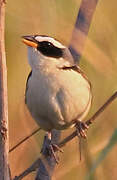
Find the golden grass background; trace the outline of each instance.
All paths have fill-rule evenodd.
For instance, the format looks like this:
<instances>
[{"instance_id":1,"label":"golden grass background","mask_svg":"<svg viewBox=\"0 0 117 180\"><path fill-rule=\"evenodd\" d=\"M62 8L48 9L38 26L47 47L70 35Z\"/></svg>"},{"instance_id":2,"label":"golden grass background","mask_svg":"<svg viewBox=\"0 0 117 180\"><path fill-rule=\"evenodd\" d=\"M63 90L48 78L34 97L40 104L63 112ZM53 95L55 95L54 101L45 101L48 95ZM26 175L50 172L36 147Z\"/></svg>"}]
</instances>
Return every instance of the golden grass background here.
<instances>
[{"instance_id":1,"label":"golden grass background","mask_svg":"<svg viewBox=\"0 0 117 180\"><path fill-rule=\"evenodd\" d=\"M23 0L17 1L13 0L7 2L6 13L6 53L7 57L8 79L9 114L9 125L10 147L14 146L20 140L34 130L37 126L30 116L24 104L24 96L26 79L30 70L30 68L27 62L27 50L25 46L21 41L21 36L29 34L46 34L55 37L66 45L68 45L71 37L73 28L81 1L77 0L35 0L31 1L27 0ZM114 0L102 0L104 1L99 1L91 24L83 55L80 62L80 65L91 81L93 90L93 105L87 118L93 114L106 100L113 92L117 90L117 14L117 10L116 12L117 2ZM64 153L61 157L60 162L55 171L53 178L53 180L83 180L90 168L91 164L108 142L108 141L117 125L117 99L113 104L108 107L97 120L95 124L88 130L88 142L83 144L83 157L81 162L79 162L79 155L77 138L75 139L64 147ZM17 149L10 153L10 163L12 174L12 176L17 175L25 169L39 156L44 134L44 131L41 131ZM116 145L96 170L93 178L96 180L117 180L117 175L116 171L117 167L117 161L116 154L117 148ZM32 180L34 177L35 173L34 173L23 179L26 180ZM66 136L73 130L67 130L62 133L62 137ZM77 41L75 44L77 50Z\"/></svg>"}]
</instances>

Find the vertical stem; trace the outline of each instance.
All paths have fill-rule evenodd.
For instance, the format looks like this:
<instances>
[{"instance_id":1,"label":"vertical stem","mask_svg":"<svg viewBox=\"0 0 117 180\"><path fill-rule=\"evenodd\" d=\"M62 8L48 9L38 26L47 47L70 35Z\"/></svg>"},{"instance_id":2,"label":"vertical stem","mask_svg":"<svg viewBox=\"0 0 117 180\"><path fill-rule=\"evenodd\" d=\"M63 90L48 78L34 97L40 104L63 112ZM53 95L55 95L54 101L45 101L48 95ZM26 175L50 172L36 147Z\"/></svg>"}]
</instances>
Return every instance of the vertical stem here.
<instances>
[{"instance_id":1,"label":"vertical stem","mask_svg":"<svg viewBox=\"0 0 117 180\"><path fill-rule=\"evenodd\" d=\"M8 112L7 95L7 78L6 61L5 53L4 38L4 29L5 11L5 2L2 0L0 0L0 180L8 180L10 179L8 163L8 128Z\"/></svg>"},{"instance_id":2,"label":"vertical stem","mask_svg":"<svg viewBox=\"0 0 117 180\"><path fill-rule=\"evenodd\" d=\"M77 16L76 22L73 30L72 37L71 39L69 48L76 62L76 63L80 61L79 60L83 53L84 46L86 42L86 40L89 30L89 28L91 24L92 18L94 14L98 0L82 0L78 15Z\"/></svg>"}]
</instances>

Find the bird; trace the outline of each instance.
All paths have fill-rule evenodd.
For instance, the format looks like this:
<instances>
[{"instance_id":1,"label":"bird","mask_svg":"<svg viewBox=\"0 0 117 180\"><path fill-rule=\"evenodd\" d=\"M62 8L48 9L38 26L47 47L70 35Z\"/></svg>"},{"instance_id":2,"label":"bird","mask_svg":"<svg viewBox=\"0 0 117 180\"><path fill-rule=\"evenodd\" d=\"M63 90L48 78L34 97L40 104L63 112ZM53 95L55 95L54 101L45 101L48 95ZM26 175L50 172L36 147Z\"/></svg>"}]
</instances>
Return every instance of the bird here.
<instances>
[{"instance_id":1,"label":"bird","mask_svg":"<svg viewBox=\"0 0 117 180\"><path fill-rule=\"evenodd\" d=\"M64 130L73 127L77 128L78 135L80 134L81 137L86 137L86 132L82 129L88 129L88 126L82 121L88 113L91 106L92 100L92 88L91 84L89 80L83 71L76 62L71 53L68 47L64 45L56 39L52 37L45 35L27 35L22 37L22 41L27 45L28 49L28 61L31 68L31 71L27 79L26 85L25 98L25 103L27 107L33 118L42 129L48 132L48 136L51 140L51 132L53 129L60 130ZM52 148L58 148L57 145L51 144Z\"/></svg>"}]
</instances>

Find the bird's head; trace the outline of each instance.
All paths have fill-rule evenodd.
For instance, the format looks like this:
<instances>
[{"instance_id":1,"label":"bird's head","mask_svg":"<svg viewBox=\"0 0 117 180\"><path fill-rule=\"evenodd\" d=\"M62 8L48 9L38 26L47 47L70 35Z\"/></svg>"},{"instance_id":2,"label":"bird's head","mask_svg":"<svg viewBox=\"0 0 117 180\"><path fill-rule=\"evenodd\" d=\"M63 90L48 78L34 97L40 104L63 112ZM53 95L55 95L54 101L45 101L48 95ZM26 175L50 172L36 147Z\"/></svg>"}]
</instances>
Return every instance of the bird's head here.
<instances>
[{"instance_id":1,"label":"bird's head","mask_svg":"<svg viewBox=\"0 0 117 180\"><path fill-rule=\"evenodd\" d=\"M69 67L74 65L74 61L70 52L68 48L60 43L60 42L51 37L50 37L43 35L30 35L26 36L23 36L23 41L28 47L28 54L29 64L30 64L32 69L41 64L46 65L51 65L53 62L55 65L55 66L60 68L65 67Z\"/></svg>"}]
</instances>

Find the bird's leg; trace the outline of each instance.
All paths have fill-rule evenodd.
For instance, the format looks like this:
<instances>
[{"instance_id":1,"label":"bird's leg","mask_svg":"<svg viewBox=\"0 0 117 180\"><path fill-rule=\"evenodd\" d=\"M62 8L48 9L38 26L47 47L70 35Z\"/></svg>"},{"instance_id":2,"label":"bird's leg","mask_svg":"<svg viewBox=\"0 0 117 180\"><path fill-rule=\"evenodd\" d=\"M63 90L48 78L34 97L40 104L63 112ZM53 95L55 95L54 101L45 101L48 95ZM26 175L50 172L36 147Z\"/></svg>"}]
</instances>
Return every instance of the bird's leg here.
<instances>
[{"instance_id":1,"label":"bird's leg","mask_svg":"<svg viewBox=\"0 0 117 180\"><path fill-rule=\"evenodd\" d=\"M88 128L87 124L84 122L79 121L81 120L77 120L75 126L77 131L77 135L79 139L79 146L80 158L81 161L81 138L85 138L86 139L87 138L86 131Z\"/></svg>"},{"instance_id":2,"label":"bird's leg","mask_svg":"<svg viewBox=\"0 0 117 180\"><path fill-rule=\"evenodd\" d=\"M63 152L59 147L57 144L52 143L51 132L47 132L47 135L46 133L43 145L41 152L42 153L45 155L49 156L53 156L57 164L59 162L58 157L56 155L56 151Z\"/></svg>"}]
</instances>

